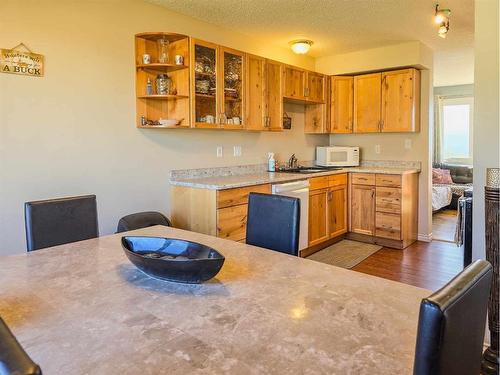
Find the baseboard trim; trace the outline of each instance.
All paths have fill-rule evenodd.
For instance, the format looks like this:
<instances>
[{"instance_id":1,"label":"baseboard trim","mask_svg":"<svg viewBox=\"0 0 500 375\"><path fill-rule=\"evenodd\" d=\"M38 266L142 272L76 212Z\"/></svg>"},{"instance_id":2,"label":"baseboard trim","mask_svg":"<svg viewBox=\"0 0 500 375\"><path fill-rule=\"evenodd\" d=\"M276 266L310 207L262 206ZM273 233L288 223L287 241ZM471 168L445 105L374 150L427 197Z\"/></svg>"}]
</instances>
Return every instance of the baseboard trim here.
<instances>
[{"instance_id":1,"label":"baseboard trim","mask_svg":"<svg viewBox=\"0 0 500 375\"><path fill-rule=\"evenodd\" d=\"M433 234L431 233L427 234L418 234L417 239L420 241L427 242L431 242L433 239Z\"/></svg>"}]
</instances>

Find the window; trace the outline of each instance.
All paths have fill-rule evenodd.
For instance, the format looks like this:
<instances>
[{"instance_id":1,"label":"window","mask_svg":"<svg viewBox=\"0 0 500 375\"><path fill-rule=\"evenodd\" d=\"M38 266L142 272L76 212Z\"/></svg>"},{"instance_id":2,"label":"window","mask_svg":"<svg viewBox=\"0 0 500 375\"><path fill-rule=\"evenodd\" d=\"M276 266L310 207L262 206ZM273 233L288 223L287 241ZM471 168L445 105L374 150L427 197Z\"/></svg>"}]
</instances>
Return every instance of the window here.
<instances>
[{"instance_id":1,"label":"window","mask_svg":"<svg viewBox=\"0 0 500 375\"><path fill-rule=\"evenodd\" d=\"M441 157L444 162L455 164L465 164L472 165L473 151L473 97L460 97L458 98L445 98L440 102L441 144Z\"/></svg>"}]
</instances>

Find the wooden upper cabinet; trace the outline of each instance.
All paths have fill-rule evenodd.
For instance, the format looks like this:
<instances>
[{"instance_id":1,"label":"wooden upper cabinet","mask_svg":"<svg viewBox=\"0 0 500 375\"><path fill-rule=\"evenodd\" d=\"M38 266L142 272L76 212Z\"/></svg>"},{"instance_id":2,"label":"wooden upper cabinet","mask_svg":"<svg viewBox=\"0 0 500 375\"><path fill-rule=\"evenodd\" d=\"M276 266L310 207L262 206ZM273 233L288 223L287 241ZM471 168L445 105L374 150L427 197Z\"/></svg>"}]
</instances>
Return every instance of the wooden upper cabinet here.
<instances>
[{"instance_id":1,"label":"wooden upper cabinet","mask_svg":"<svg viewBox=\"0 0 500 375\"><path fill-rule=\"evenodd\" d=\"M283 74L284 78L283 81L284 89L283 96L286 98L300 100L306 100L305 94L306 80L307 71L291 66L286 65L283 70Z\"/></svg>"},{"instance_id":2,"label":"wooden upper cabinet","mask_svg":"<svg viewBox=\"0 0 500 375\"><path fill-rule=\"evenodd\" d=\"M191 88L192 97L191 104L192 126L199 128L215 128L219 127L220 115L220 106L219 102L220 98L219 77L219 46L212 43L194 39L191 39L191 58L190 67L192 71Z\"/></svg>"},{"instance_id":3,"label":"wooden upper cabinet","mask_svg":"<svg viewBox=\"0 0 500 375\"><path fill-rule=\"evenodd\" d=\"M327 133L326 125L327 113L327 109L325 104L310 104L305 106L305 117L304 132L310 134L323 134Z\"/></svg>"},{"instance_id":4,"label":"wooden upper cabinet","mask_svg":"<svg viewBox=\"0 0 500 375\"><path fill-rule=\"evenodd\" d=\"M375 73L373 74L360 75L354 77L354 124L353 129L354 133L364 133L379 132L381 123L381 87L382 73Z\"/></svg>"},{"instance_id":5,"label":"wooden upper cabinet","mask_svg":"<svg viewBox=\"0 0 500 375\"><path fill-rule=\"evenodd\" d=\"M219 122L222 127L227 128L239 129L243 128L245 120L244 115L245 89L245 72L246 70L245 53L224 47L219 47L219 51L220 55L219 60L220 65L219 84L220 89L218 93L220 96L219 101L220 105L219 118Z\"/></svg>"},{"instance_id":6,"label":"wooden upper cabinet","mask_svg":"<svg viewBox=\"0 0 500 375\"><path fill-rule=\"evenodd\" d=\"M282 131L283 108L282 91L282 64L253 55L247 55L246 64L246 77L247 87L245 104L246 109L245 124L245 128L249 130L259 130Z\"/></svg>"},{"instance_id":7,"label":"wooden upper cabinet","mask_svg":"<svg viewBox=\"0 0 500 375\"><path fill-rule=\"evenodd\" d=\"M331 122L330 133L353 133L353 114L354 78L351 76L332 76L330 85L331 95Z\"/></svg>"},{"instance_id":8,"label":"wooden upper cabinet","mask_svg":"<svg viewBox=\"0 0 500 375\"><path fill-rule=\"evenodd\" d=\"M381 132L418 132L420 129L420 72L412 68L403 70L391 71L382 73L382 113Z\"/></svg>"},{"instance_id":9,"label":"wooden upper cabinet","mask_svg":"<svg viewBox=\"0 0 500 375\"><path fill-rule=\"evenodd\" d=\"M266 97L266 59L258 56L248 54L246 60L246 79L247 83L246 90L246 105L245 128L251 130L265 130L267 126L266 113L267 102Z\"/></svg>"},{"instance_id":10,"label":"wooden upper cabinet","mask_svg":"<svg viewBox=\"0 0 500 375\"><path fill-rule=\"evenodd\" d=\"M283 131L283 91L282 78L283 64L270 60L266 60L266 97L268 130L273 131Z\"/></svg>"},{"instance_id":11,"label":"wooden upper cabinet","mask_svg":"<svg viewBox=\"0 0 500 375\"><path fill-rule=\"evenodd\" d=\"M311 72L307 72L306 76L307 76L305 91L305 96L308 101L320 103L324 103L326 94L325 92L326 86L326 77L322 74Z\"/></svg>"}]
</instances>

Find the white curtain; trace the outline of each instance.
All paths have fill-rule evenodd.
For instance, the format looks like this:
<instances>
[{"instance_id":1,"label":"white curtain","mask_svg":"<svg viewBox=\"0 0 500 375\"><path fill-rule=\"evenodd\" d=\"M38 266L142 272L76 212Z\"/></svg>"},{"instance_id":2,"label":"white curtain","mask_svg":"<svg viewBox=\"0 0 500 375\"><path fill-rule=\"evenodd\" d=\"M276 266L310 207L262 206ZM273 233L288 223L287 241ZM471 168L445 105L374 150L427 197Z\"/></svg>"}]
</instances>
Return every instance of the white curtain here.
<instances>
[{"instance_id":1,"label":"white curtain","mask_svg":"<svg viewBox=\"0 0 500 375\"><path fill-rule=\"evenodd\" d=\"M443 105L442 106L444 97L437 94L434 99L434 121L433 144L433 164L440 164L442 161L442 148L441 150L442 142L442 125L441 123L442 119L442 115L441 113Z\"/></svg>"}]
</instances>

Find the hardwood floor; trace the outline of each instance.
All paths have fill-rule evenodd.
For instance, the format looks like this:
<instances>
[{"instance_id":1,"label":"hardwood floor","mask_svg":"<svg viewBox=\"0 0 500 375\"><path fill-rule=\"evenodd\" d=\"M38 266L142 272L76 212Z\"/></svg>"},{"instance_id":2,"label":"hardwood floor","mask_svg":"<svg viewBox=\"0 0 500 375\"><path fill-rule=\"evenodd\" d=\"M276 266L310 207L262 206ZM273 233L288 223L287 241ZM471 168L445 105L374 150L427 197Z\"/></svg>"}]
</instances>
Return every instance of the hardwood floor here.
<instances>
[{"instance_id":1,"label":"hardwood floor","mask_svg":"<svg viewBox=\"0 0 500 375\"><path fill-rule=\"evenodd\" d=\"M437 240L454 242L457 218L457 210L445 209L433 214L433 238Z\"/></svg>"},{"instance_id":2,"label":"hardwood floor","mask_svg":"<svg viewBox=\"0 0 500 375\"><path fill-rule=\"evenodd\" d=\"M354 267L352 270L424 288L435 291L443 286L452 278L463 269L463 250L452 243L440 241L435 241L428 243L418 241L403 250L399 250L383 248Z\"/></svg>"}]
</instances>

